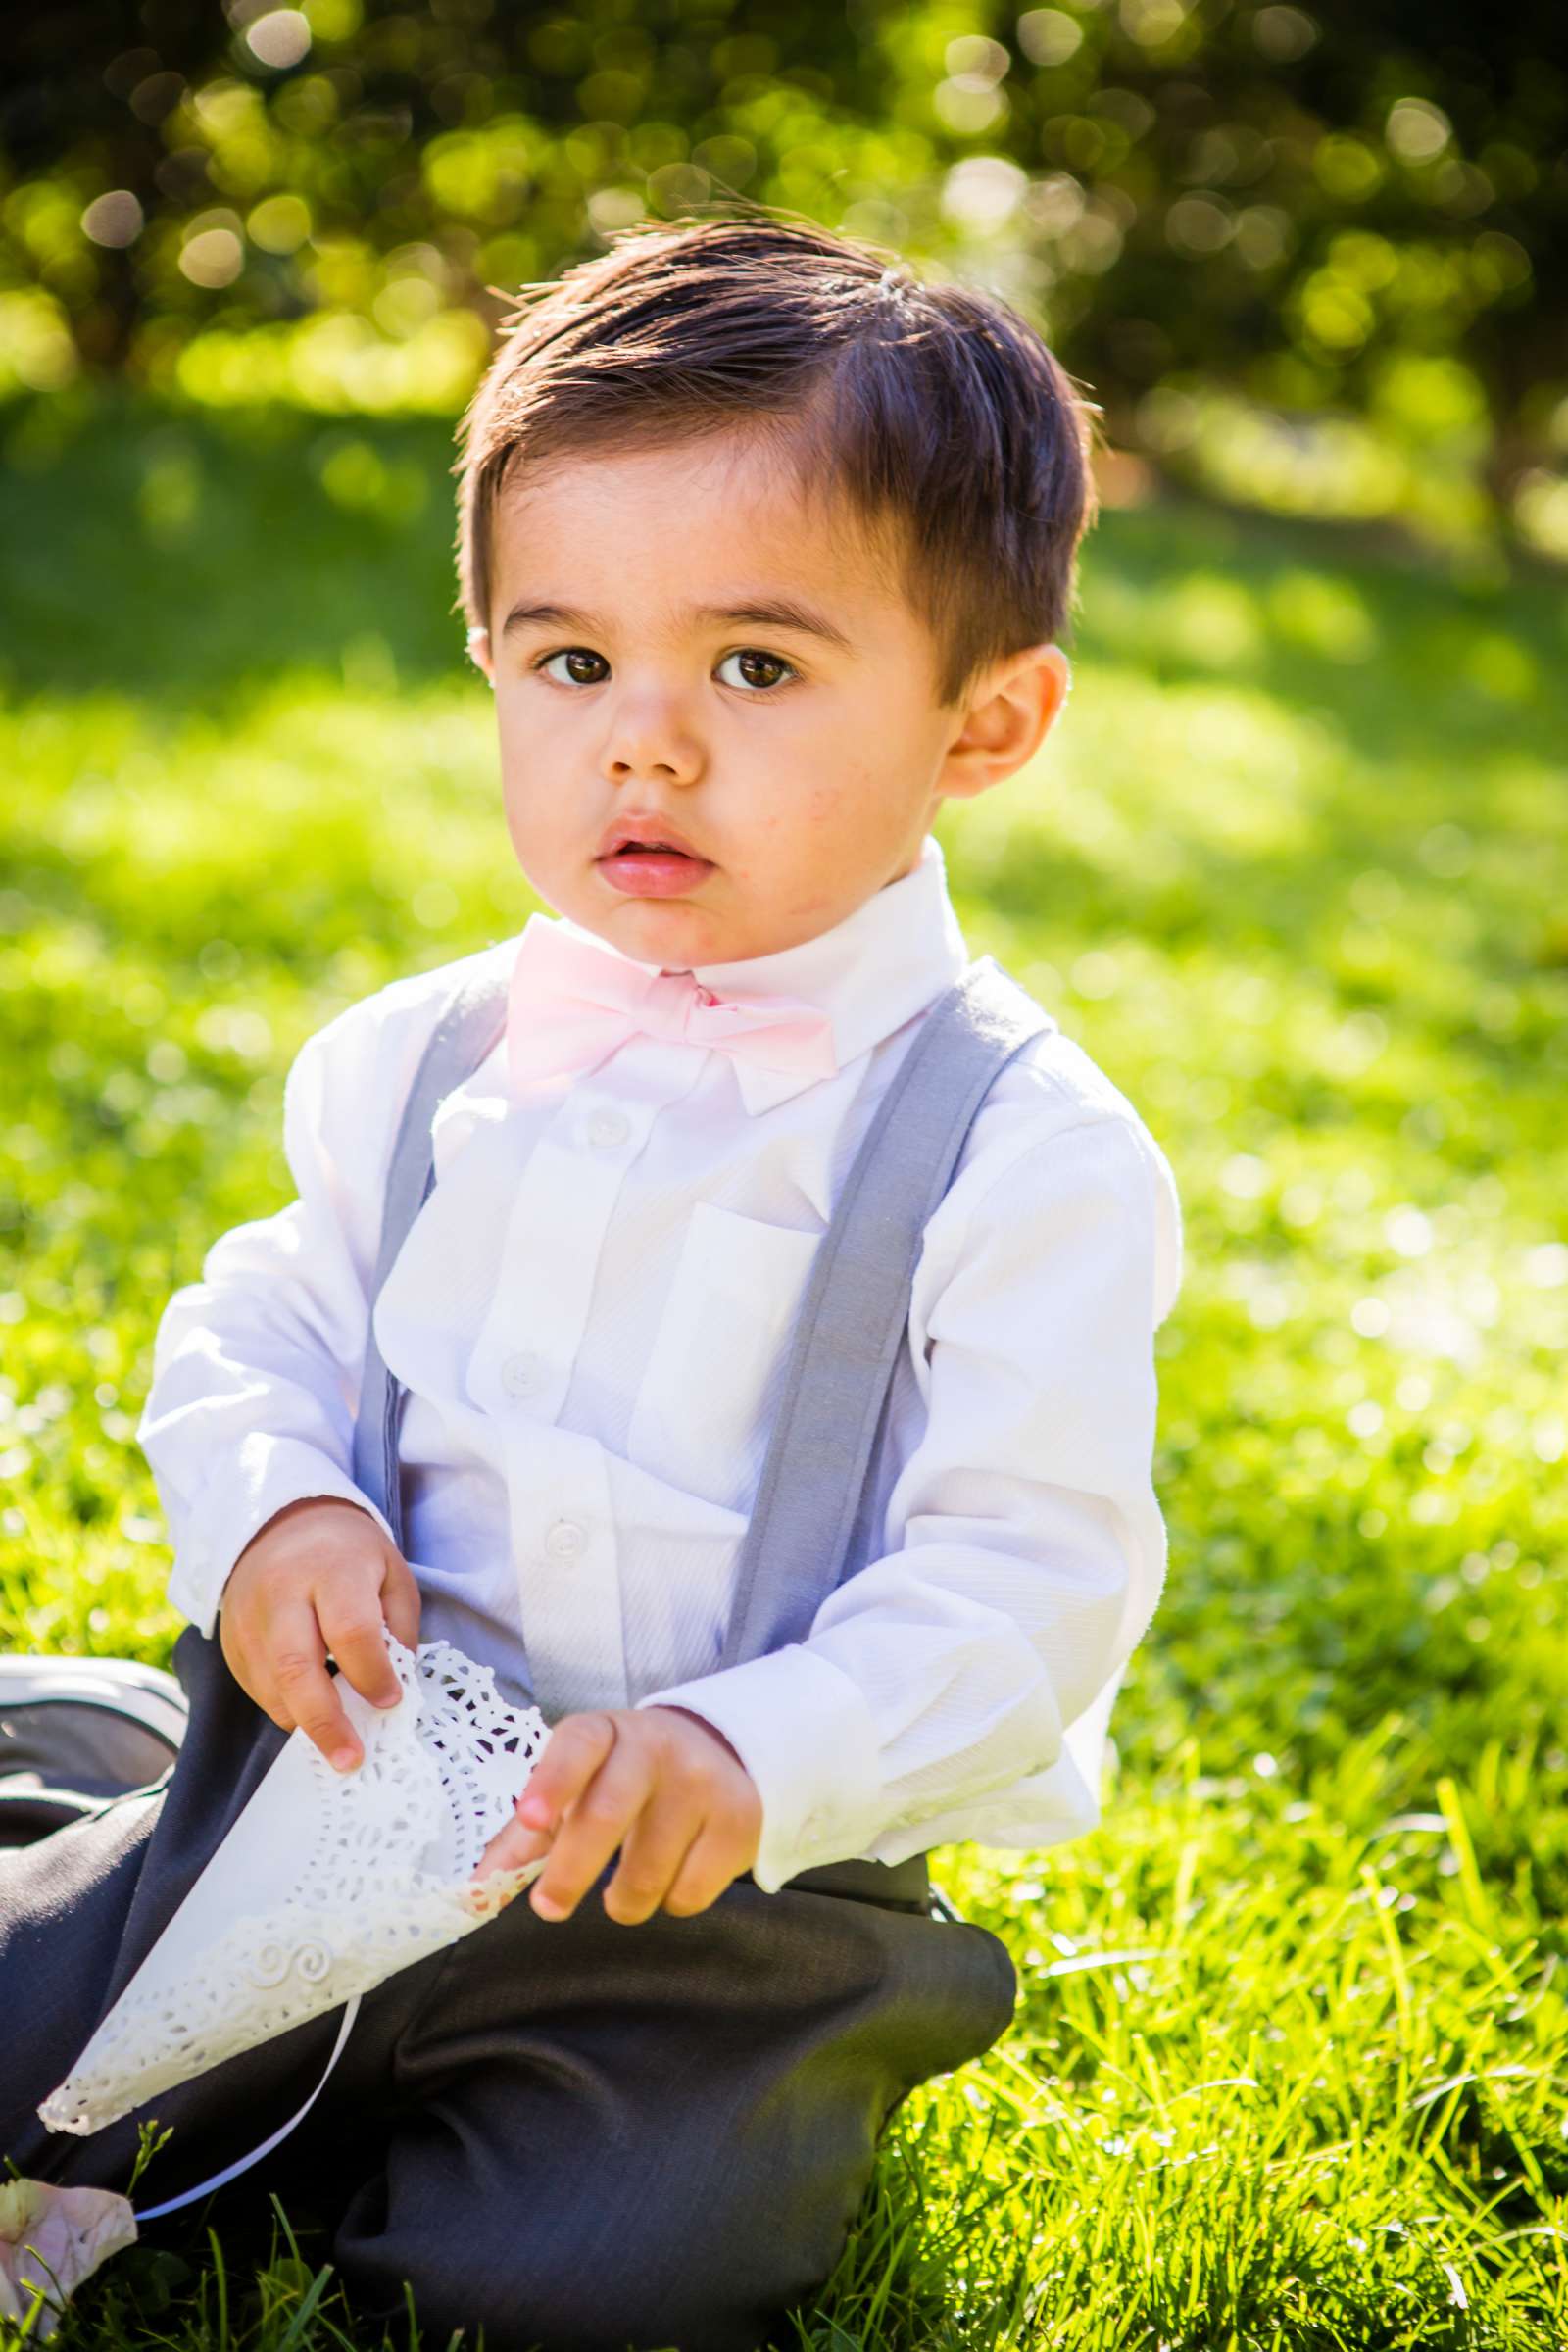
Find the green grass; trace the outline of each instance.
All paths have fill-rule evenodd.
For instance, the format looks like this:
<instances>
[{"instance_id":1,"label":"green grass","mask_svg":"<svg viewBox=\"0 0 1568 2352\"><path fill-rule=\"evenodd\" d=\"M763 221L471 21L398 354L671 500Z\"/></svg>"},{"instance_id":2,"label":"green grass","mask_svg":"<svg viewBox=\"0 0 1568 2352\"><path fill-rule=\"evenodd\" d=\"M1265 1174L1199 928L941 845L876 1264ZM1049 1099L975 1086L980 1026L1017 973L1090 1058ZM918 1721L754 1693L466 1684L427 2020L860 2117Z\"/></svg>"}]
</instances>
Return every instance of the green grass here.
<instances>
[{"instance_id":1,"label":"green grass","mask_svg":"<svg viewBox=\"0 0 1568 2352\"><path fill-rule=\"evenodd\" d=\"M1014 2028L985 2060L917 2092L896 2120L852 2248L800 2333L802 2345L1230 2352L1555 2345L1568 2337L1566 1400L1568 1242L1560 1118L1568 1068L1564 603L1550 585L1455 583L1397 554L1174 504L1107 516L1091 549L1071 710L1039 766L940 824L968 939L1021 975L1141 1107L1172 1158L1187 1209L1187 1282L1161 1338L1158 1482L1172 1537L1168 1590L1116 1710L1120 1769L1099 1833L1048 1854L944 1853L940 1881L1013 1948L1026 1985ZM450 445L443 429L47 409L12 413L0 703L0 970L8 1081L0 1123L0 1642L165 1660L177 1630L156 1495L133 1440L160 1307L220 1231L289 1197L278 1133L282 1072L303 1036L355 996L517 929L531 906L499 816L492 710L452 616ZM365 2343L309 2238L292 2251L272 2212L272 2239L237 2257L211 2234L116 2258L67 2317L67 2344Z\"/></svg>"}]
</instances>

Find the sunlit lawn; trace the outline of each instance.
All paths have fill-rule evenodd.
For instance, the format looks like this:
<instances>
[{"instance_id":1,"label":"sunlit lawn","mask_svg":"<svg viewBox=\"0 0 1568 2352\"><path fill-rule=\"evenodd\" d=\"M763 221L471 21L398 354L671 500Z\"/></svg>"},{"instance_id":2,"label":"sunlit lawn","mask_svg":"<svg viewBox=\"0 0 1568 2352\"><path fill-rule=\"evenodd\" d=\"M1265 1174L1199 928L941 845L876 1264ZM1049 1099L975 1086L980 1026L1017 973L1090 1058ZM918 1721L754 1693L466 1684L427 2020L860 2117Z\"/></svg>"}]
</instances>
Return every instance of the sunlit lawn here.
<instances>
[{"instance_id":1,"label":"sunlit lawn","mask_svg":"<svg viewBox=\"0 0 1568 2352\"><path fill-rule=\"evenodd\" d=\"M986 2060L916 2094L897 2119L852 2250L800 2338L812 2346L1548 2347L1568 2331L1565 1977L1568 1187L1561 1137L1568 1052L1563 597L1544 580L1494 592L1315 533L1160 505L1107 517L1092 549L1069 718L1036 769L940 824L967 935L1029 983L1141 1107L1172 1158L1187 1208L1187 1283L1161 1338L1160 1487L1172 1537L1168 1592L1117 1707L1120 1774L1095 1837L1043 1856L945 1852L936 1874L963 1908L1006 1936L1026 1981L1015 2026ZM276 419L253 430L120 411L64 437L14 411L0 653L0 959L7 1081L0 1116L0 1638L14 1646L167 1657L177 1630L157 1497L132 1439L161 1304L220 1231L289 1197L278 1132L282 1072L307 1032L386 978L515 931L531 907L499 818L491 699L458 657L447 428ZM308 2229L253 2287L276 2215L259 2196L251 2223L198 2207L105 2268L66 2323L81 2343L220 2340L214 2248L229 2246L230 2324L265 2343L359 2339L335 2276L301 2309L327 2254Z\"/></svg>"}]
</instances>

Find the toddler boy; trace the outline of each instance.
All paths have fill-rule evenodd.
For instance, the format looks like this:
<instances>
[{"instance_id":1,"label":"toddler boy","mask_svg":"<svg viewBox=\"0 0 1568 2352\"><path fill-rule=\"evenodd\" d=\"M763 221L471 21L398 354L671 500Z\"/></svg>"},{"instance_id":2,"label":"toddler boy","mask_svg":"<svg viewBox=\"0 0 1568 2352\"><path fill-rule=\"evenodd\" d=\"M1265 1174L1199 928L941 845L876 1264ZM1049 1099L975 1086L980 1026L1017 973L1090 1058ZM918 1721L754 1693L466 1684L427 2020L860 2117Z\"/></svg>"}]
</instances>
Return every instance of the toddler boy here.
<instances>
[{"instance_id":1,"label":"toddler boy","mask_svg":"<svg viewBox=\"0 0 1568 2352\"><path fill-rule=\"evenodd\" d=\"M310 1038L288 1074L283 1134L298 1200L222 1237L162 1317L141 1438L169 1516L194 1721L304 1730L346 1771L361 1760L330 1665L373 1700L397 1696L382 1636L451 1639L550 1717L555 1735L483 1868L550 1857L523 1904L368 1999L319 2121L376 2120L332 2246L348 2284L397 2305L405 2276L430 2326L484 2326L489 2348L748 2345L823 2281L844 2247L886 2117L914 2083L989 2047L1010 2017L1017 1983L999 1939L928 1909L925 1851L955 1838L1034 1848L1091 1827L1108 1701L1159 1596L1165 1538L1150 1476L1155 1398L1151 1339L1179 1283L1181 1221L1169 1166L1130 1103L1047 1016L985 1090L920 1245L858 1524L868 1533L797 1639L736 1655L737 1568L783 1398L789 1345L858 1152L928 1016L971 968L930 824L940 804L999 785L1033 756L1062 707L1075 550L1091 509L1085 413L1038 336L980 293L923 286L861 246L759 214L631 232L519 311L464 422L459 559L471 654L494 690L511 845L549 916L467 962L506 973L505 1034L438 1107L429 1136L434 1183L377 1294L373 1279L397 1122L460 966L397 980ZM122 1929L159 1802L142 1799L29 1849L30 1878L0 1876L0 1984L47 1912L59 1947L91 1897L99 1942ZM354 1476L360 1375L370 1334L402 1399L395 1510ZM190 1869L213 1847L181 1754ZM82 2143L73 2177L112 2179L109 2132ZM221 2067L184 2109L192 2128L216 2116ZM37 2053L38 2098L76 2051Z\"/></svg>"}]
</instances>

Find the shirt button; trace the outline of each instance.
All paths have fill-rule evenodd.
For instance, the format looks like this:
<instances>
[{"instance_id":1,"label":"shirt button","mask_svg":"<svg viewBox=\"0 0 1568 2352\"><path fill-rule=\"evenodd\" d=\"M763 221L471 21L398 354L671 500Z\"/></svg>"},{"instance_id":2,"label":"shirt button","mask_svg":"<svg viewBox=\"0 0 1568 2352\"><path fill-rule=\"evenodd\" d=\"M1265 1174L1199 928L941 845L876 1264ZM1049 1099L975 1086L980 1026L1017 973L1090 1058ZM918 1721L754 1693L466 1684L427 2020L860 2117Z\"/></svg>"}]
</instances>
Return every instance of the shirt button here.
<instances>
[{"instance_id":1,"label":"shirt button","mask_svg":"<svg viewBox=\"0 0 1568 2352\"><path fill-rule=\"evenodd\" d=\"M631 1131L629 1120L619 1111L612 1109L602 1109L592 1114L588 1123L589 1138L596 1145L608 1148L621 1145L626 1141Z\"/></svg>"},{"instance_id":2,"label":"shirt button","mask_svg":"<svg viewBox=\"0 0 1568 2352\"><path fill-rule=\"evenodd\" d=\"M561 1518L552 1524L545 1538L546 1548L552 1557L564 1563L570 1563L580 1556L587 1544L586 1531L577 1523Z\"/></svg>"},{"instance_id":3,"label":"shirt button","mask_svg":"<svg viewBox=\"0 0 1568 2352\"><path fill-rule=\"evenodd\" d=\"M545 1371L542 1359L536 1354L526 1350L507 1356L501 1367L501 1382L507 1395L514 1398L521 1398L535 1394L543 1384Z\"/></svg>"}]
</instances>

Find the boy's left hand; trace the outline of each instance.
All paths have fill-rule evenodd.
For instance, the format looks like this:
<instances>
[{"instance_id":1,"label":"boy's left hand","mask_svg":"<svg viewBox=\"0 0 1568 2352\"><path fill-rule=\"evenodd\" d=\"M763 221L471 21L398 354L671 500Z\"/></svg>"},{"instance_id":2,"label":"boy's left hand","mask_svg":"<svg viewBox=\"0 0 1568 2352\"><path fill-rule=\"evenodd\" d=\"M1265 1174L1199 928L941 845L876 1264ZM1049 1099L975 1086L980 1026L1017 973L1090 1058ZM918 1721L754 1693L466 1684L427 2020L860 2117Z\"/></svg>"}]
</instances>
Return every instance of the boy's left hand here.
<instances>
[{"instance_id":1,"label":"boy's left hand","mask_svg":"<svg viewBox=\"0 0 1568 2352\"><path fill-rule=\"evenodd\" d=\"M661 1907L679 1917L705 1910L757 1857L761 1832L761 1794L732 1746L712 1726L685 1709L660 1706L570 1714L557 1724L516 1803L516 1819L497 1834L481 1856L473 1876L527 1864L548 1851L550 1859L528 1891L536 1914L552 1921L569 1916L619 1846L621 1863L604 1891L604 1910L621 1924L639 1924Z\"/></svg>"}]
</instances>

